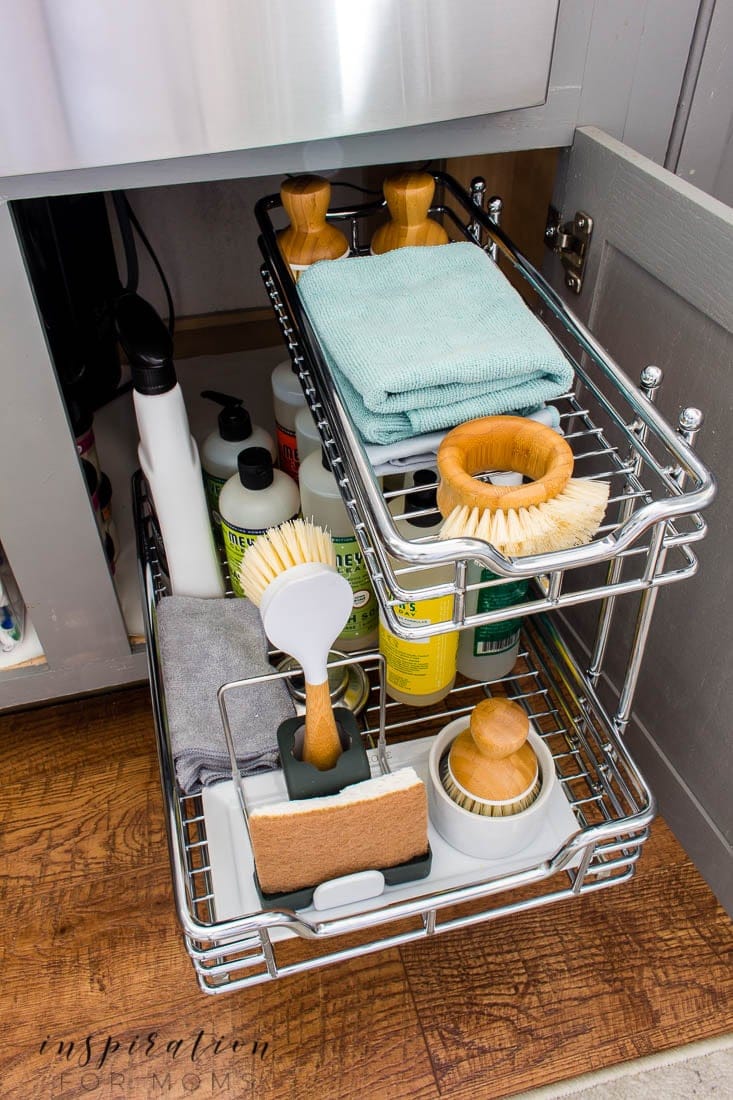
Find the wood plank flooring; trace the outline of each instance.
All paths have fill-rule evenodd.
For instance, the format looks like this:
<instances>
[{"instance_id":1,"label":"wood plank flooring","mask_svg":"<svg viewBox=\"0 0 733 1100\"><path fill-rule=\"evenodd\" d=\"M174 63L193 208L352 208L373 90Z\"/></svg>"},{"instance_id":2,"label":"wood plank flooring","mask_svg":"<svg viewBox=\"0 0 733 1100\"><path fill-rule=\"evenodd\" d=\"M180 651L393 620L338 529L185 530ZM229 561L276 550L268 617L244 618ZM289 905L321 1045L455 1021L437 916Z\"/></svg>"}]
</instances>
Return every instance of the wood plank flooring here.
<instances>
[{"instance_id":1,"label":"wood plank flooring","mask_svg":"<svg viewBox=\"0 0 733 1100\"><path fill-rule=\"evenodd\" d=\"M212 998L200 993L180 935L172 900L148 689L139 688L0 717L4 881L2 1097L6 1100L129 1097L311 1098L499 1098L733 1028L733 926L662 821L656 823L634 879L626 885L253 988Z\"/></svg>"}]
</instances>

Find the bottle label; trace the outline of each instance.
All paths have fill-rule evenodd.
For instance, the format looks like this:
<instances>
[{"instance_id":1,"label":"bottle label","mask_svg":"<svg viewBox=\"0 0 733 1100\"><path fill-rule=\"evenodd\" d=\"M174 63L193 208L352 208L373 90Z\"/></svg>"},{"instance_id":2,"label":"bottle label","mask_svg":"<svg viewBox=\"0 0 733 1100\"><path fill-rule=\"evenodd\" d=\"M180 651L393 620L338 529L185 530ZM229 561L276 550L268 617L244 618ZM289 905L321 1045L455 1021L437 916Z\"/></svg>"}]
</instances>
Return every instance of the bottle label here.
<instances>
[{"instance_id":1,"label":"bottle label","mask_svg":"<svg viewBox=\"0 0 733 1100\"><path fill-rule=\"evenodd\" d=\"M246 550L273 525L269 525L268 528L258 529L243 528L230 523L222 518L221 525L222 534L233 592L238 597L244 597L244 592L240 579L240 572L242 559ZM297 511L290 519L296 519Z\"/></svg>"},{"instance_id":2,"label":"bottle label","mask_svg":"<svg viewBox=\"0 0 733 1100\"><path fill-rule=\"evenodd\" d=\"M12 649L21 639L21 632L20 627L11 608L7 605L0 608L0 637L2 637L3 644L2 648Z\"/></svg>"},{"instance_id":3,"label":"bottle label","mask_svg":"<svg viewBox=\"0 0 733 1100\"><path fill-rule=\"evenodd\" d=\"M286 428L276 422L276 435L280 469L285 472L297 481L299 465L297 446L297 441L294 429Z\"/></svg>"},{"instance_id":4,"label":"bottle label","mask_svg":"<svg viewBox=\"0 0 733 1100\"><path fill-rule=\"evenodd\" d=\"M418 696L439 692L452 682L456 671L456 657L459 637L458 632L436 635L416 641L408 641L397 637L390 632L380 618L379 631L379 645L386 662L386 679L388 684L403 693ZM446 596L430 600L414 601L396 605L394 609L399 620L407 626L425 626L443 622L451 617L453 606L453 596Z\"/></svg>"},{"instance_id":5,"label":"bottle label","mask_svg":"<svg viewBox=\"0 0 733 1100\"><path fill-rule=\"evenodd\" d=\"M206 471L203 471L204 484L207 503L214 528L216 534L220 534L222 520L218 510L218 505L220 493L227 479L216 476Z\"/></svg>"},{"instance_id":6,"label":"bottle label","mask_svg":"<svg viewBox=\"0 0 733 1100\"><path fill-rule=\"evenodd\" d=\"M338 637L347 640L354 640L368 635L374 631L378 622L378 610L376 598L370 582L366 565L357 539L352 536L338 537L332 536L335 551L337 570L350 584L354 597L352 611L344 629Z\"/></svg>"},{"instance_id":7,"label":"bottle label","mask_svg":"<svg viewBox=\"0 0 733 1100\"><path fill-rule=\"evenodd\" d=\"M502 653L510 649L517 643L521 627L521 618L512 618L503 621L479 626L473 631L473 656ZM479 590L477 600L477 613L489 612L499 608L514 606L523 602L526 598L529 581L519 580ZM485 582L499 579L497 575L486 569L481 569L480 582Z\"/></svg>"},{"instance_id":8,"label":"bottle label","mask_svg":"<svg viewBox=\"0 0 733 1100\"><path fill-rule=\"evenodd\" d=\"M18 631L7 631L2 627L0 625L0 650L7 653L11 652L19 643Z\"/></svg>"}]
</instances>

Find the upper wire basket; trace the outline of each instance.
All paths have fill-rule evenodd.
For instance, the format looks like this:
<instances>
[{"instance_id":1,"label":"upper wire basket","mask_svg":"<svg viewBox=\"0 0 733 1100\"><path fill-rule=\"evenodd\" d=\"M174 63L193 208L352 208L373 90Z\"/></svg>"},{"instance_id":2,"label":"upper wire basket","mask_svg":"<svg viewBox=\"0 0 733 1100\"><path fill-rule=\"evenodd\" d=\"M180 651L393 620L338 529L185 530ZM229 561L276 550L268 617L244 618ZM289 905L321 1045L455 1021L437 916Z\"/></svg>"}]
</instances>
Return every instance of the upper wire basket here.
<instances>
[{"instance_id":1,"label":"upper wire basket","mask_svg":"<svg viewBox=\"0 0 733 1100\"><path fill-rule=\"evenodd\" d=\"M524 558L507 558L487 542L473 538L406 540L399 532L393 499L411 491L385 492L379 484L339 387L328 367L320 342L299 300L296 286L278 247L275 220L282 201L275 194L257 202L263 279L362 549L386 624L393 633L408 640L501 621L507 614L501 606L468 614L468 593L512 580L532 579L523 603L511 606L515 617L666 585L693 575L698 565L691 545L705 536L706 525L700 513L715 497L715 480L690 445L699 426L694 410L686 410L676 431L653 405L660 373L651 367L642 373L641 388L636 387L483 208L452 177L436 171L434 177L441 199L430 212L442 220L452 238L469 240L504 265L508 264L537 295L546 325L575 371L575 387L552 402L559 411L561 428L575 455L574 477L607 480L610 498L603 525L588 545ZM347 227L353 256L368 254L367 226L383 204L373 203L330 211L328 218ZM399 603L449 596L443 618L431 623L413 623L395 613ZM445 583L420 586L420 572L437 565L450 566ZM470 584L467 567L474 561L497 578Z\"/></svg>"}]
</instances>

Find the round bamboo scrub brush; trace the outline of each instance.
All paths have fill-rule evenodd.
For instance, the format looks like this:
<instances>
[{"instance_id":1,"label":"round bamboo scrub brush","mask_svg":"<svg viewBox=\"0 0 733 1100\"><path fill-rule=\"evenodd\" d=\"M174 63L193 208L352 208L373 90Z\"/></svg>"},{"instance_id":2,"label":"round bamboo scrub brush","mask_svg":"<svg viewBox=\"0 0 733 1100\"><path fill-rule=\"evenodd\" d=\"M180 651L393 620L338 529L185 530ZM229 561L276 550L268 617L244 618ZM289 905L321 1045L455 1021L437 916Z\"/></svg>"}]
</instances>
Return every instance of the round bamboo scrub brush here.
<instances>
[{"instance_id":1,"label":"round bamboo scrub brush","mask_svg":"<svg viewBox=\"0 0 733 1100\"><path fill-rule=\"evenodd\" d=\"M444 789L454 802L472 813L492 817L505 817L519 813L533 804L541 789L540 771L537 756L527 741L530 727L528 717L520 705L507 699L497 697L484 700L475 707L471 715L469 728L458 734L440 763L440 776Z\"/></svg>"},{"instance_id":2,"label":"round bamboo scrub brush","mask_svg":"<svg viewBox=\"0 0 733 1100\"><path fill-rule=\"evenodd\" d=\"M468 536L483 539L506 556L520 557L570 548L590 541L600 525L607 506L609 487L606 482L572 478L574 457L566 440L552 429L535 421L516 416L490 416L463 423L446 435L438 449L437 464L441 480L437 492L437 504L445 519L440 538ZM493 485L478 480L472 475L492 470L517 472L532 480L519 486Z\"/></svg>"}]
</instances>

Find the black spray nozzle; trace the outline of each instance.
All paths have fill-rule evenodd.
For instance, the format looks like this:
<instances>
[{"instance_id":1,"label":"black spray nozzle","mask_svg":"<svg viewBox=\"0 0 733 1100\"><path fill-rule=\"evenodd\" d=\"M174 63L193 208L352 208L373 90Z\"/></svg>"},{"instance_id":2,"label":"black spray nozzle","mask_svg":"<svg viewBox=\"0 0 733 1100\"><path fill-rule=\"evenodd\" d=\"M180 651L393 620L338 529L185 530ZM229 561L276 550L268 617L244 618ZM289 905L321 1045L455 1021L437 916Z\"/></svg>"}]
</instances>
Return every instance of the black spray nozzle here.
<instances>
[{"instance_id":1,"label":"black spray nozzle","mask_svg":"<svg viewBox=\"0 0 733 1100\"><path fill-rule=\"evenodd\" d=\"M114 307L114 319L116 335L130 363L134 389L141 393L151 395L164 393L172 389L177 382L173 359L173 343L168 328L156 311L147 301L135 293L125 293L118 298Z\"/></svg>"},{"instance_id":2,"label":"black spray nozzle","mask_svg":"<svg viewBox=\"0 0 733 1100\"><path fill-rule=\"evenodd\" d=\"M201 391L201 396L224 406L218 416L218 427L221 438L229 442L240 442L252 436L252 427L250 415L246 409L242 407L242 399L212 390Z\"/></svg>"}]
</instances>

